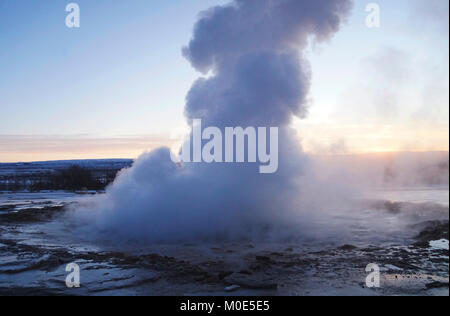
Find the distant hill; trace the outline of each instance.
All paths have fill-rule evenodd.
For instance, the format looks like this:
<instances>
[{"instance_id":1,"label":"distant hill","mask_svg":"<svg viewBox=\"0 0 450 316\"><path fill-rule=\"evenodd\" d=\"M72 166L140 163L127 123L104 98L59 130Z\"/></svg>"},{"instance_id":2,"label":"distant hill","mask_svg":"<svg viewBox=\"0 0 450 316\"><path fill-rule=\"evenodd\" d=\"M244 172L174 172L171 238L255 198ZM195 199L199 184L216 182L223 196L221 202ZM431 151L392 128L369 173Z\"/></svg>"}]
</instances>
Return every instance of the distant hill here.
<instances>
[{"instance_id":1,"label":"distant hill","mask_svg":"<svg viewBox=\"0 0 450 316\"><path fill-rule=\"evenodd\" d=\"M83 171L84 178L88 177L93 178L85 184L88 189L101 189L114 180L119 170L132 166L133 160L129 159L100 159L98 160L75 160L53 161L22 163L0 163L0 190L6 191L29 190L73 189L71 186L65 187L60 183L69 183L62 176L69 176L68 170L76 170ZM88 187L94 184L95 182L95 187ZM72 173L71 177L75 176Z\"/></svg>"}]
</instances>

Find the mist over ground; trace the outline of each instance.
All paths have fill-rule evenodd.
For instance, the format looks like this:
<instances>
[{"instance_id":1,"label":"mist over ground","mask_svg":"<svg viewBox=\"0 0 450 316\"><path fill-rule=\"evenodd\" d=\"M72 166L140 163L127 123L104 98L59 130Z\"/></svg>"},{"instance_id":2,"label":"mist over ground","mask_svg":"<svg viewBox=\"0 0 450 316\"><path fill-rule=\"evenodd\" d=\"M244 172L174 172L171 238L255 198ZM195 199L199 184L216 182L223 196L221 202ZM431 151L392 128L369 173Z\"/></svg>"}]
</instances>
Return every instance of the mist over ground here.
<instances>
[{"instance_id":1,"label":"mist over ground","mask_svg":"<svg viewBox=\"0 0 450 316\"><path fill-rule=\"evenodd\" d=\"M392 153L353 154L341 155L316 155L311 158L315 166L313 169L319 170L316 174L317 178L325 182L327 178L336 179L340 179L341 183L351 185L353 184L366 190L399 188L430 187L436 186L449 187L449 152L394 152Z\"/></svg>"},{"instance_id":2,"label":"mist over ground","mask_svg":"<svg viewBox=\"0 0 450 316\"><path fill-rule=\"evenodd\" d=\"M128 169L123 170L104 195L93 198L85 207L78 208L74 214L86 224L81 228L86 236L101 236L118 241L165 242L249 240L279 241L293 239L312 233L317 229L312 223L326 223L330 215L336 215L337 209L349 209L353 202L363 196L365 191L377 186L443 182L441 171L445 169L445 164L427 168L427 158L422 157L416 161L401 156L385 160L343 157L319 158L303 154L298 136L291 126L294 117L304 118L308 112L312 70L302 53L310 42L318 43L331 40L351 12L352 2L348 0L285 0L281 1L259 0L236 0L227 5L214 7L202 12L195 26L192 41L181 51L194 68L205 75L196 81L187 95L184 112L188 123L201 118L203 126L213 126L222 129L230 126L279 127L279 170L273 174L259 174L259 164L245 163L194 163L176 164L171 161L169 148L161 148L144 154ZM324 234L328 228L323 226L320 232Z\"/></svg>"}]
</instances>

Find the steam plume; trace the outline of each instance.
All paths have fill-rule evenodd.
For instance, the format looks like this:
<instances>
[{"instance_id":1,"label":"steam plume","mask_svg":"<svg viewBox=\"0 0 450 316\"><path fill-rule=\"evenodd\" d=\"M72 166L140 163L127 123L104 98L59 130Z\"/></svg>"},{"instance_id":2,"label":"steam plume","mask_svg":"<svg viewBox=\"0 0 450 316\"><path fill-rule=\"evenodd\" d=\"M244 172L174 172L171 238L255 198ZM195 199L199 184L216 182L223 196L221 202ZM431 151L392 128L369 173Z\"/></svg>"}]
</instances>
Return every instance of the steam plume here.
<instances>
[{"instance_id":1,"label":"steam plume","mask_svg":"<svg viewBox=\"0 0 450 316\"><path fill-rule=\"evenodd\" d=\"M195 26L193 37L188 46L183 49L183 53L195 69L211 76L197 80L186 97L185 115L189 123L198 118L207 126L223 128L227 126L252 126L265 127L276 126L280 128L279 145L279 168L277 173L270 175L258 174L258 164L187 164L181 167L172 163L168 148L162 148L141 156L130 169L122 172L113 185L108 188L107 194L93 201L94 205L83 212L101 230L111 231L123 238L156 241L174 241L200 238L215 239L249 238L267 233L267 227L284 226L292 222L293 214L299 212L299 197L302 193L300 182L304 159L295 132L288 127L293 116L304 117L307 112L307 100L310 83L310 66L301 53L311 39L321 41L327 40L337 31L351 9L351 0L235 0L230 5L214 7L203 12Z\"/></svg>"}]
</instances>

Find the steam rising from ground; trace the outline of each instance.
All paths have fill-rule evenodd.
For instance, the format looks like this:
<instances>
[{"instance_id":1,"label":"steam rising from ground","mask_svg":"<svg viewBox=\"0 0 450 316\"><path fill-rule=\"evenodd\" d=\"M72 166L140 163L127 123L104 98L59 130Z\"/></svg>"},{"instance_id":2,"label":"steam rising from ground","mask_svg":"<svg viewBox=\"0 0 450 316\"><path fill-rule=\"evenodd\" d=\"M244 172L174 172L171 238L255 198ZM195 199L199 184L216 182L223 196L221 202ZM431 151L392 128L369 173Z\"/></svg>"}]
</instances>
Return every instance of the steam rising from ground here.
<instances>
[{"instance_id":1,"label":"steam rising from ground","mask_svg":"<svg viewBox=\"0 0 450 316\"><path fill-rule=\"evenodd\" d=\"M96 198L91 206L78 213L88 218L90 222L95 223L98 230L112 232L120 238L154 241L173 241L199 239L233 239L269 236L272 231L279 237L289 230L282 229L296 222L298 231L306 222L311 210L305 207L305 201L299 198L306 195L302 185L302 176L307 164L294 130L288 126L294 116L302 117L306 116L311 73L309 65L302 55L303 50L311 39L318 41L328 40L338 29L351 10L351 0L235 0L230 5L214 7L202 13L195 27L193 38L183 52L194 68L211 77L198 79L187 94L185 114L189 124L194 119L202 119L203 126L279 127L279 168L276 174L258 174L258 164L186 164L180 167L171 162L169 148L163 148L142 155L130 169L122 172L113 185L108 188L106 195Z\"/></svg>"}]
</instances>

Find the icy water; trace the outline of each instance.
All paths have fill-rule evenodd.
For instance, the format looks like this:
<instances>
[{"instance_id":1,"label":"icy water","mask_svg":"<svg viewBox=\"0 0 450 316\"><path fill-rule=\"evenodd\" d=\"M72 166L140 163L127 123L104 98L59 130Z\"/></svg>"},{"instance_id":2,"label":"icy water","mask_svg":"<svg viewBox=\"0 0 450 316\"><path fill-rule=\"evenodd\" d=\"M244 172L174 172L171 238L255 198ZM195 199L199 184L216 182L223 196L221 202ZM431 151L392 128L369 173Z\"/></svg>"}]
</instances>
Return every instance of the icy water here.
<instances>
[{"instance_id":1,"label":"icy water","mask_svg":"<svg viewBox=\"0 0 450 316\"><path fill-rule=\"evenodd\" d=\"M449 189L440 187L376 191L351 205L340 206L326 212L330 216L311 219L307 229L302 230L301 238L293 238L275 242L246 242L213 244L195 243L179 245L147 245L128 243L119 246L106 240L89 240L75 232L64 206L83 203L86 196L62 192L22 193L0 193L0 295L227 295L448 295L448 223ZM366 267L370 262L379 265L382 275L382 286L376 290L365 287ZM67 263L77 262L81 270L81 288L69 289L65 284ZM237 285L236 290L230 293L225 290L229 285Z\"/></svg>"}]
</instances>

